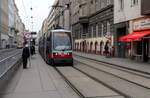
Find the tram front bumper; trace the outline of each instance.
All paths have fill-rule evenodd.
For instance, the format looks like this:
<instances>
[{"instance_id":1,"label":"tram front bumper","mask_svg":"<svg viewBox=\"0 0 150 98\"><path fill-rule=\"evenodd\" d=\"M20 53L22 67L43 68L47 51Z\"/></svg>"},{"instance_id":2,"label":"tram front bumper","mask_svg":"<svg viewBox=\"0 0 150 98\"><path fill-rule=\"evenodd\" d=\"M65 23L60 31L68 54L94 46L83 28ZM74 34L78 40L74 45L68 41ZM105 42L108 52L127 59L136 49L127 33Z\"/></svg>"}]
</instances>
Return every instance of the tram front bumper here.
<instances>
[{"instance_id":1,"label":"tram front bumper","mask_svg":"<svg viewBox=\"0 0 150 98\"><path fill-rule=\"evenodd\" d=\"M59 64L69 64L73 63L73 58L55 58L54 61L54 63Z\"/></svg>"}]
</instances>

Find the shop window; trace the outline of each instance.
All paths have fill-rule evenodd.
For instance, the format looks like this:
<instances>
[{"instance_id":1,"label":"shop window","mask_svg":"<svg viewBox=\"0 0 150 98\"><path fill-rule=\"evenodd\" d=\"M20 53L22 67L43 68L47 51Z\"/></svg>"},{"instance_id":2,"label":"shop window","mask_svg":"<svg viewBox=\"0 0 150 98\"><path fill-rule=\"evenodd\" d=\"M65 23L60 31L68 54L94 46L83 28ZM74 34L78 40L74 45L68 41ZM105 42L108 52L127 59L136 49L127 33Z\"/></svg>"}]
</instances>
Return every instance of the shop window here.
<instances>
[{"instance_id":1,"label":"shop window","mask_svg":"<svg viewBox=\"0 0 150 98\"><path fill-rule=\"evenodd\" d=\"M136 42L136 54L138 55L142 55L142 41L138 42Z\"/></svg>"}]
</instances>

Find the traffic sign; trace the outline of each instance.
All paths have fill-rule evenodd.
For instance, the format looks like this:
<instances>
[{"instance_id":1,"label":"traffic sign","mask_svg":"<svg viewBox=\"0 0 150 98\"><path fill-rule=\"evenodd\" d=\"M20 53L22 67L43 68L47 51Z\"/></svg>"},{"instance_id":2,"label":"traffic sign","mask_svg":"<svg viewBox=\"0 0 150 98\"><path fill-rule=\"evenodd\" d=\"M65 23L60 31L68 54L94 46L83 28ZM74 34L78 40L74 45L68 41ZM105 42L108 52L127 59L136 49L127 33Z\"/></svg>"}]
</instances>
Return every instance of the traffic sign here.
<instances>
[{"instance_id":1,"label":"traffic sign","mask_svg":"<svg viewBox=\"0 0 150 98\"><path fill-rule=\"evenodd\" d=\"M30 33L26 33L25 36L27 39L31 38L31 34Z\"/></svg>"}]
</instances>

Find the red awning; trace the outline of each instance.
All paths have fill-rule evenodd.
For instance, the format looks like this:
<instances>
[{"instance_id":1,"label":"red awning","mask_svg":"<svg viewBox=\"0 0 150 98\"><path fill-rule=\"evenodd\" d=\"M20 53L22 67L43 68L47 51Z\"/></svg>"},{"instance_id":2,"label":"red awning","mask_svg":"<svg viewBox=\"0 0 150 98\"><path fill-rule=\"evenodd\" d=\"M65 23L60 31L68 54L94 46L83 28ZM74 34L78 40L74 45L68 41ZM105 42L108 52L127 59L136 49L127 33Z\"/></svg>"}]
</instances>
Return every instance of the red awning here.
<instances>
[{"instance_id":1,"label":"red awning","mask_svg":"<svg viewBox=\"0 0 150 98\"><path fill-rule=\"evenodd\" d=\"M127 42L136 41L141 41L144 36L150 35L150 31L142 31L140 32L133 32L125 36L119 38L119 41Z\"/></svg>"}]
</instances>

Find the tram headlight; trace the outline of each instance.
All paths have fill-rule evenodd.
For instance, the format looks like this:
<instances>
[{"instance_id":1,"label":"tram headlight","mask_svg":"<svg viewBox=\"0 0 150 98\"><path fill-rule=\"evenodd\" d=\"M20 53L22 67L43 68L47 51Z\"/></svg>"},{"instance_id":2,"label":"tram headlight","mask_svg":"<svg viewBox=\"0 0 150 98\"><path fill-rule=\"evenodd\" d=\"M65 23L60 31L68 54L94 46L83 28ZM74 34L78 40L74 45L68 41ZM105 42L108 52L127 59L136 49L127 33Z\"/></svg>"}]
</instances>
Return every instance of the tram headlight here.
<instances>
[{"instance_id":1,"label":"tram headlight","mask_svg":"<svg viewBox=\"0 0 150 98\"><path fill-rule=\"evenodd\" d=\"M68 52L67 55L72 55L72 52Z\"/></svg>"},{"instance_id":2,"label":"tram headlight","mask_svg":"<svg viewBox=\"0 0 150 98\"><path fill-rule=\"evenodd\" d=\"M60 55L56 52L52 54L55 56L57 56Z\"/></svg>"}]
</instances>

